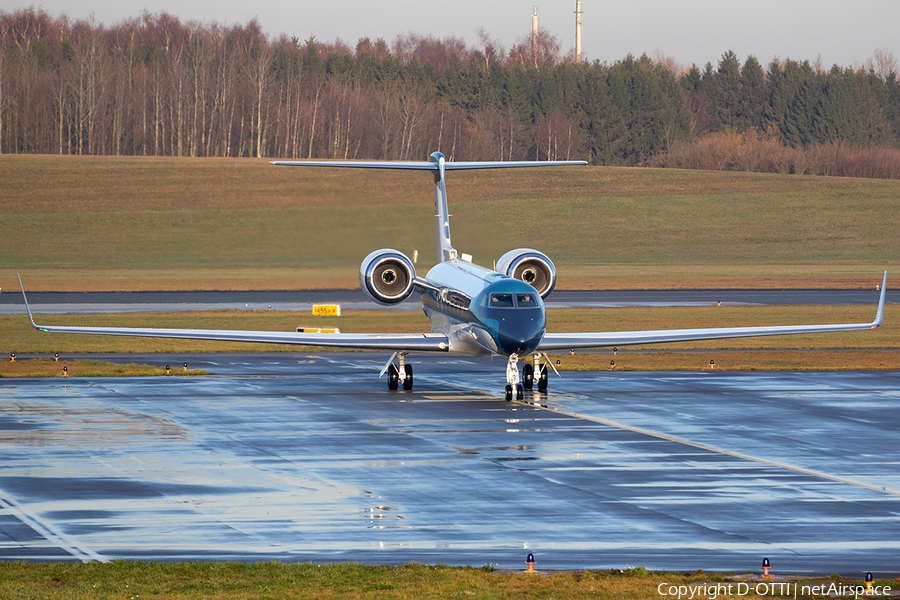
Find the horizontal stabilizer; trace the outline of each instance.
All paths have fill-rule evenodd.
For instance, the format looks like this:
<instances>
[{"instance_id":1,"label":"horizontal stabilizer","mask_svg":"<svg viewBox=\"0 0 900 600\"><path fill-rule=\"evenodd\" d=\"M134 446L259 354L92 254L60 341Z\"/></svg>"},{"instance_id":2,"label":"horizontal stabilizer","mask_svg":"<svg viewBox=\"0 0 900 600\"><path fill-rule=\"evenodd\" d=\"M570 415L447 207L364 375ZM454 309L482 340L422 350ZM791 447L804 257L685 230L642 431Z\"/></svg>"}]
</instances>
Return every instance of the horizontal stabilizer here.
<instances>
[{"instance_id":1,"label":"horizontal stabilizer","mask_svg":"<svg viewBox=\"0 0 900 600\"><path fill-rule=\"evenodd\" d=\"M287 166L336 167L353 168L415 170L426 170L435 171L439 170L437 163L428 161L336 161L302 160L300 161L271 161L272 165ZM580 165L587 165L587 161L486 161L482 162L444 162L444 170L455 170L492 169L500 168L523 167Z\"/></svg>"}]
</instances>

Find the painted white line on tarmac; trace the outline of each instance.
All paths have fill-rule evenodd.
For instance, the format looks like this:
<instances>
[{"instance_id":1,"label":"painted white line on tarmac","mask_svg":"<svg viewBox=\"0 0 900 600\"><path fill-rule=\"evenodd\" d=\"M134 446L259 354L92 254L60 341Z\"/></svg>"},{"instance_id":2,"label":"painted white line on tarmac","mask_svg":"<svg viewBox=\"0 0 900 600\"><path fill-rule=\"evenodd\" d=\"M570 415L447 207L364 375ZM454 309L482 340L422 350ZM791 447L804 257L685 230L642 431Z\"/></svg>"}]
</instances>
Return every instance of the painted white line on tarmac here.
<instances>
[{"instance_id":1,"label":"painted white line on tarmac","mask_svg":"<svg viewBox=\"0 0 900 600\"><path fill-rule=\"evenodd\" d=\"M0 498L0 509L11 514L55 546L64 550L82 562L109 562L109 560L89 548L79 544L70 537L50 523L28 513L23 507L13 500Z\"/></svg>"}]
</instances>

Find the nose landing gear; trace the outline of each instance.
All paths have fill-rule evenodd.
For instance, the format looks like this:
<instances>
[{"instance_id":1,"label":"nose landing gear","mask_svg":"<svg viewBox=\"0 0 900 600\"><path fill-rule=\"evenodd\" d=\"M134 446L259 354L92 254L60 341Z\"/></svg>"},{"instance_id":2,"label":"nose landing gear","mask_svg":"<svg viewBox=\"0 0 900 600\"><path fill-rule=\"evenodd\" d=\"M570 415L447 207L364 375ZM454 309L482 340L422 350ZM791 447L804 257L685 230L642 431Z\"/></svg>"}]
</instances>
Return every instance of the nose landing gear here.
<instances>
[{"instance_id":1,"label":"nose landing gear","mask_svg":"<svg viewBox=\"0 0 900 600\"><path fill-rule=\"evenodd\" d=\"M515 353L509 356L507 367L507 381L505 397L506 401L511 401L513 396L513 391L515 390L516 399L521 401L524 397L524 390L523 385L519 383L518 359L518 355Z\"/></svg>"},{"instance_id":2,"label":"nose landing gear","mask_svg":"<svg viewBox=\"0 0 900 600\"><path fill-rule=\"evenodd\" d=\"M506 401L512 400L512 392L515 386L517 399L521 400L524 395L524 391L532 391L536 382L539 392L546 393L548 388L548 365L541 362L541 354L535 353L532 358L532 363L526 363L523 368L522 373L522 384L517 385L519 380L517 364L518 360L518 355L510 355L509 362L507 368L507 372Z\"/></svg>"}]
</instances>

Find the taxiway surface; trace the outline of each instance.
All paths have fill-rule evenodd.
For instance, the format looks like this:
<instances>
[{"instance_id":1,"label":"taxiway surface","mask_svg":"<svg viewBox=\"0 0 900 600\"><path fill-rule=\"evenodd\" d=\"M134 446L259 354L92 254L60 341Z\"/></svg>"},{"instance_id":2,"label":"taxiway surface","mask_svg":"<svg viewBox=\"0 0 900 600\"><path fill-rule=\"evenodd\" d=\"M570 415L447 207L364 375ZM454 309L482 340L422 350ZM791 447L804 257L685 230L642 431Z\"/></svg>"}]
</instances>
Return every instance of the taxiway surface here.
<instances>
[{"instance_id":1,"label":"taxiway surface","mask_svg":"<svg viewBox=\"0 0 900 600\"><path fill-rule=\"evenodd\" d=\"M501 395L505 362L410 355L417 379L414 392L391 392L376 377L387 355L362 353L269 354L129 355L114 359L205 368L213 374L206 377L45 379L0 380L0 560L213 559L467 564L519 568L530 551L543 569L640 566L655 569L748 571L768 556L776 573L896 574L900 555L900 372L748 373L572 373L551 380L550 395L527 397L537 405L503 402Z\"/></svg>"}]
</instances>

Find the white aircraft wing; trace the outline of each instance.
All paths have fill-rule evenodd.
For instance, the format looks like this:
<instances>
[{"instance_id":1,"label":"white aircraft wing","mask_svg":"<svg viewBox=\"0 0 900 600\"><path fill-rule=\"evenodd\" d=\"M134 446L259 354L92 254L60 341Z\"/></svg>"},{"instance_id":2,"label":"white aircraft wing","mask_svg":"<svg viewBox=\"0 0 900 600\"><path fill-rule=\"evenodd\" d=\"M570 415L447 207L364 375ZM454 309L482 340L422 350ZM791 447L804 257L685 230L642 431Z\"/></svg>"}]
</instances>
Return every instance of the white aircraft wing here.
<instances>
[{"instance_id":1,"label":"white aircraft wing","mask_svg":"<svg viewBox=\"0 0 900 600\"><path fill-rule=\"evenodd\" d=\"M125 336L241 342L269 343L351 349L386 350L390 351L443 352L449 351L449 341L446 335L438 334L389 334L343 333L339 334L266 331L177 329L66 326L46 325L36 324L27 301L20 277L19 277L26 308L33 327L44 332L71 333Z\"/></svg>"},{"instance_id":2,"label":"white aircraft wing","mask_svg":"<svg viewBox=\"0 0 900 600\"><path fill-rule=\"evenodd\" d=\"M724 328L686 329L622 332L572 333L549 333L545 334L537 350L545 352L549 351L599 347L605 347L704 340L777 335L782 335L875 329L882 324L885 297L887 272L885 272L875 319L872 323L789 326L741 327Z\"/></svg>"}]
</instances>

